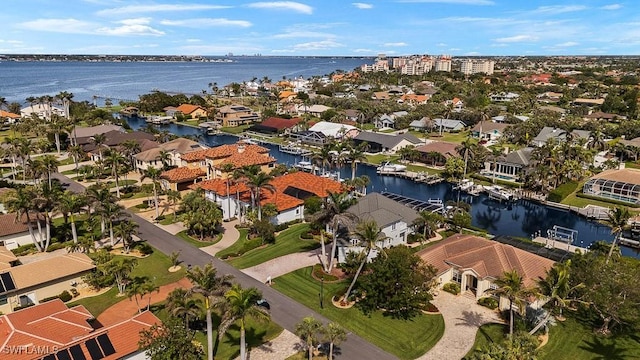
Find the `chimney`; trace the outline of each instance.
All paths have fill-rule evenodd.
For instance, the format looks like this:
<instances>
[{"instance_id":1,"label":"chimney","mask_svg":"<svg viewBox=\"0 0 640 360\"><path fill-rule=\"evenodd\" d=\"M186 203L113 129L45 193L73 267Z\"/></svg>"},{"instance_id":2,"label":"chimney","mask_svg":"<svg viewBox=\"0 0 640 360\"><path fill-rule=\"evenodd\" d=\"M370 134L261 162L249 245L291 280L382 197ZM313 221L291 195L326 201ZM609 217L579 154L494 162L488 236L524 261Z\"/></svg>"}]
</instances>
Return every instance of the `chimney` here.
<instances>
[{"instance_id":1,"label":"chimney","mask_svg":"<svg viewBox=\"0 0 640 360\"><path fill-rule=\"evenodd\" d=\"M238 153L243 153L245 149L245 146L242 144L238 144L237 149Z\"/></svg>"}]
</instances>

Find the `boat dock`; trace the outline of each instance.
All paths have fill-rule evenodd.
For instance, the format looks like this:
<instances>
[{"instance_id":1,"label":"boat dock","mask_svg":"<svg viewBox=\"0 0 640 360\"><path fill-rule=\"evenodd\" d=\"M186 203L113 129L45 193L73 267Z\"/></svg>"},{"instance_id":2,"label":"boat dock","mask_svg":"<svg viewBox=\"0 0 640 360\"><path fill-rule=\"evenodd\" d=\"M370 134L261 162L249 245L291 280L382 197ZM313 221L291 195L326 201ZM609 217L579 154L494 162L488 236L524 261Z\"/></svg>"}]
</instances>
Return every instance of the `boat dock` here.
<instances>
[{"instance_id":1,"label":"boat dock","mask_svg":"<svg viewBox=\"0 0 640 360\"><path fill-rule=\"evenodd\" d=\"M426 201L412 198L402 195L385 191L381 192L381 196L382 195L420 212L421 211L440 212L441 214L444 210L444 205L441 199L430 199Z\"/></svg>"},{"instance_id":2,"label":"boat dock","mask_svg":"<svg viewBox=\"0 0 640 360\"><path fill-rule=\"evenodd\" d=\"M575 253L577 251L584 253L589 251L589 249L572 245L565 241L552 239L545 237L538 236L533 239L533 242L541 244L548 248L560 249L571 253Z\"/></svg>"},{"instance_id":3,"label":"boat dock","mask_svg":"<svg viewBox=\"0 0 640 360\"><path fill-rule=\"evenodd\" d=\"M640 241L624 237L620 237L618 241L618 243L619 245L629 247L629 248L640 249Z\"/></svg>"},{"instance_id":4,"label":"boat dock","mask_svg":"<svg viewBox=\"0 0 640 360\"><path fill-rule=\"evenodd\" d=\"M430 174L425 172L403 171L385 171L377 170L377 173L380 175L392 176L411 180L422 183L431 184L435 184L444 181L444 178L436 174Z\"/></svg>"},{"instance_id":5,"label":"boat dock","mask_svg":"<svg viewBox=\"0 0 640 360\"><path fill-rule=\"evenodd\" d=\"M608 219L608 217L610 210L609 208L589 204L582 208L549 201L541 201L541 203L559 209L565 210L576 213L589 219L604 220Z\"/></svg>"},{"instance_id":6,"label":"boat dock","mask_svg":"<svg viewBox=\"0 0 640 360\"><path fill-rule=\"evenodd\" d=\"M312 154L310 150L297 146L294 144L288 144L284 145L279 145L279 151L286 153L295 155L308 156Z\"/></svg>"}]
</instances>

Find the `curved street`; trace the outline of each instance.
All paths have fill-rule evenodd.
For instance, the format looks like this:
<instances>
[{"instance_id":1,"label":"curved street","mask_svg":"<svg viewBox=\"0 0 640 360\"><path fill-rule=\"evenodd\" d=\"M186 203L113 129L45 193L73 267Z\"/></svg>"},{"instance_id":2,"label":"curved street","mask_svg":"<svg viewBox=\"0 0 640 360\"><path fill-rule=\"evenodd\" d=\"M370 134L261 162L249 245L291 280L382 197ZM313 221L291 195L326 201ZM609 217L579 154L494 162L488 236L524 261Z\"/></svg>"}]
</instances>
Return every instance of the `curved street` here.
<instances>
[{"instance_id":1,"label":"curved street","mask_svg":"<svg viewBox=\"0 0 640 360\"><path fill-rule=\"evenodd\" d=\"M139 237L147 242L158 250L166 254L179 251L184 264L195 266L203 266L208 263L212 263L217 269L219 273L232 275L236 281L244 287L255 287L259 289L271 305L271 316L274 321L284 328L292 332L295 330L295 325L307 316L312 316L326 323L330 322L325 317L273 289L262 282L255 279L219 259L215 258L149 222L134 213L130 213L132 218L139 226ZM341 344L339 359L374 359L378 360L395 359L395 357L354 334L348 333L348 340ZM77 192L84 192L84 187L78 183L57 172L54 176L64 184L69 184L68 189Z\"/></svg>"}]
</instances>

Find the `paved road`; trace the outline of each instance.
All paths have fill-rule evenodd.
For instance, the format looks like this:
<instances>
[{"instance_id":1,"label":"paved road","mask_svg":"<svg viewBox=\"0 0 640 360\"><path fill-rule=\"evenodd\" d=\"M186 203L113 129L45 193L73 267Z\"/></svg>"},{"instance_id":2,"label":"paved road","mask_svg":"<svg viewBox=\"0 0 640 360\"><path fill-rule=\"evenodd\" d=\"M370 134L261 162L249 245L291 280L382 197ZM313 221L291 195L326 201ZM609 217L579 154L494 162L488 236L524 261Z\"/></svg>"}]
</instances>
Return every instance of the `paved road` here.
<instances>
[{"instance_id":1,"label":"paved road","mask_svg":"<svg viewBox=\"0 0 640 360\"><path fill-rule=\"evenodd\" d=\"M293 332L297 323L307 316L312 316L326 323L330 321L329 320L310 309L236 269L222 260L215 258L136 215L131 212L132 218L139 226L139 237L163 253L170 254L175 251L181 251L181 259L185 264L195 266L203 266L208 263L213 263L219 274L228 274L233 275L236 281L244 287L255 287L259 289L271 305L271 316L274 321L286 329ZM378 360L395 359L395 357L370 343L358 336L350 333L347 341L340 345L341 354L337 359L374 359ZM77 192L83 192L85 187L57 172L54 177L59 179L62 183L69 183L69 190Z\"/></svg>"}]
</instances>

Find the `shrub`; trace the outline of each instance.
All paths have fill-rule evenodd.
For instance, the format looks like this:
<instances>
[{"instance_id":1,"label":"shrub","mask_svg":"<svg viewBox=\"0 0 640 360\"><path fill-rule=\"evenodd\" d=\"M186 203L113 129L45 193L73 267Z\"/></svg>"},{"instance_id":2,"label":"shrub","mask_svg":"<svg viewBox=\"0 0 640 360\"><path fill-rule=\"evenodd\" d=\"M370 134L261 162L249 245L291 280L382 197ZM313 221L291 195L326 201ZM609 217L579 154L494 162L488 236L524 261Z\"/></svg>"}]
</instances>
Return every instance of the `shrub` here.
<instances>
[{"instance_id":1,"label":"shrub","mask_svg":"<svg viewBox=\"0 0 640 360\"><path fill-rule=\"evenodd\" d=\"M56 296L47 297L40 300L40 303L44 303L47 302L60 298L60 295L54 295Z\"/></svg>"},{"instance_id":2,"label":"shrub","mask_svg":"<svg viewBox=\"0 0 640 360\"><path fill-rule=\"evenodd\" d=\"M66 290L65 290L58 296L63 302L67 302L73 299L73 296Z\"/></svg>"},{"instance_id":3,"label":"shrub","mask_svg":"<svg viewBox=\"0 0 640 360\"><path fill-rule=\"evenodd\" d=\"M550 192L547 198L548 201L557 202L559 203L576 190L578 186L578 182L568 182L559 186L555 189Z\"/></svg>"},{"instance_id":4,"label":"shrub","mask_svg":"<svg viewBox=\"0 0 640 360\"><path fill-rule=\"evenodd\" d=\"M74 297L80 296L79 295L79 293L77 289L75 288L71 288L70 291L73 296Z\"/></svg>"},{"instance_id":5,"label":"shrub","mask_svg":"<svg viewBox=\"0 0 640 360\"><path fill-rule=\"evenodd\" d=\"M310 232L312 231L308 230L301 233L300 238L305 240L309 240L314 238L314 235Z\"/></svg>"},{"instance_id":6,"label":"shrub","mask_svg":"<svg viewBox=\"0 0 640 360\"><path fill-rule=\"evenodd\" d=\"M449 283L444 284L443 289L442 287L443 290L455 295L458 295L460 292L460 285L457 283L453 282L449 282Z\"/></svg>"},{"instance_id":7,"label":"shrub","mask_svg":"<svg viewBox=\"0 0 640 360\"><path fill-rule=\"evenodd\" d=\"M13 254L17 256L21 256L30 254L36 252L36 248L35 244L31 243L31 244L22 245L17 248L12 250Z\"/></svg>"},{"instance_id":8,"label":"shrub","mask_svg":"<svg viewBox=\"0 0 640 360\"><path fill-rule=\"evenodd\" d=\"M322 267L322 265L318 264L317 264L313 266L313 274L316 279L324 279L324 281L337 281L338 279L339 278L335 276L330 274L325 273Z\"/></svg>"},{"instance_id":9,"label":"shrub","mask_svg":"<svg viewBox=\"0 0 640 360\"><path fill-rule=\"evenodd\" d=\"M141 204L135 205L136 208L141 209L148 209L149 207L149 206L148 202L144 201L146 202L142 202Z\"/></svg>"},{"instance_id":10,"label":"shrub","mask_svg":"<svg viewBox=\"0 0 640 360\"><path fill-rule=\"evenodd\" d=\"M57 243L53 243L48 247L47 252L51 252L68 247L72 242L55 242Z\"/></svg>"},{"instance_id":11,"label":"shrub","mask_svg":"<svg viewBox=\"0 0 640 360\"><path fill-rule=\"evenodd\" d=\"M129 198L133 197L134 193L122 193L120 197L122 199L129 199Z\"/></svg>"},{"instance_id":12,"label":"shrub","mask_svg":"<svg viewBox=\"0 0 640 360\"><path fill-rule=\"evenodd\" d=\"M135 243L135 247L141 254L145 255L149 255L153 253L153 249L148 243L141 241Z\"/></svg>"},{"instance_id":13,"label":"shrub","mask_svg":"<svg viewBox=\"0 0 640 360\"><path fill-rule=\"evenodd\" d=\"M425 312L435 313L439 312L439 310L435 305L430 302L429 301L426 305L425 303L423 310L427 311Z\"/></svg>"},{"instance_id":14,"label":"shrub","mask_svg":"<svg viewBox=\"0 0 640 360\"><path fill-rule=\"evenodd\" d=\"M16 311L33 306L35 305L35 303L32 303L24 305L14 307L13 310Z\"/></svg>"},{"instance_id":15,"label":"shrub","mask_svg":"<svg viewBox=\"0 0 640 360\"><path fill-rule=\"evenodd\" d=\"M312 197L307 198L304 202L305 215L312 215L321 210L322 208L322 199L316 196L312 196Z\"/></svg>"},{"instance_id":16,"label":"shrub","mask_svg":"<svg viewBox=\"0 0 640 360\"><path fill-rule=\"evenodd\" d=\"M478 299L477 303L482 306L486 307L490 309L496 309L499 305L499 304L498 300L493 297L484 297L479 299Z\"/></svg>"},{"instance_id":17,"label":"shrub","mask_svg":"<svg viewBox=\"0 0 640 360\"><path fill-rule=\"evenodd\" d=\"M640 207L640 205L616 200L603 197L596 196L582 193L583 192L579 192L575 195L580 198L583 198L605 202L617 205L625 206L633 208L637 208Z\"/></svg>"},{"instance_id":18,"label":"shrub","mask_svg":"<svg viewBox=\"0 0 640 360\"><path fill-rule=\"evenodd\" d=\"M161 221L165 219L166 218L165 215L160 215L154 219L157 221Z\"/></svg>"}]
</instances>

